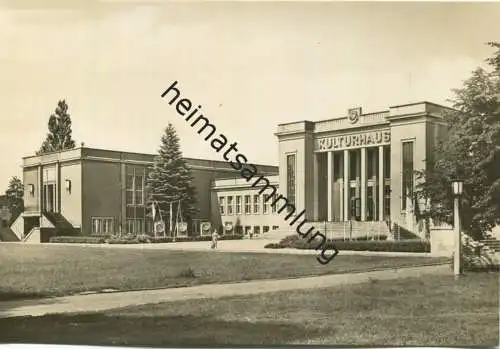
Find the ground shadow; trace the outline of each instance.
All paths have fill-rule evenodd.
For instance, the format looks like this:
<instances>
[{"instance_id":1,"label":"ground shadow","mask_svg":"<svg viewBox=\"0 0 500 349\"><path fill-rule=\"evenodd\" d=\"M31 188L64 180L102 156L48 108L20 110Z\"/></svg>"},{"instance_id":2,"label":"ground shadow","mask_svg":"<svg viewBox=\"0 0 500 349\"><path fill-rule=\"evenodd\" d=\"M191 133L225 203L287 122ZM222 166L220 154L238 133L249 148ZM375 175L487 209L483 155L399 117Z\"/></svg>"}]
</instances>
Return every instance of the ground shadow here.
<instances>
[{"instance_id":1,"label":"ground shadow","mask_svg":"<svg viewBox=\"0 0 500 349\"><path fill-rule=\"evenodd\" d=\"M261 345L282 344L314 338L320 335L319 331L313 331L294 324L289 324L266 322L255 323L239 321L226 322L211 317L183 316L162 317L108 316L101 314L85 314L83 315L54 315L39 317L24 317L0 319L0 342L9 343L67 344L76 345L99 345L164 346L242 345Z\"/></svg>"}]
</instances>

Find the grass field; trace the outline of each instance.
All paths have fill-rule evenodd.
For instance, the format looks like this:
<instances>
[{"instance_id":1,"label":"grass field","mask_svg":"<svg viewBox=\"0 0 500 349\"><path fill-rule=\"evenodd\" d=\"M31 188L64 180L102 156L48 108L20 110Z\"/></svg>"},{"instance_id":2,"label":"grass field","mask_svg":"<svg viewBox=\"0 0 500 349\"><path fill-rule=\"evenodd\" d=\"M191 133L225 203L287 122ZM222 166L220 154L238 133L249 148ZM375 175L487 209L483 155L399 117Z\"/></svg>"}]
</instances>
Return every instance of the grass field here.
<instances>
[{"instance_id":1,"label":"grass field","mask_svg":"<svg viewBox=\"0 0 500 349\"><path fill-rule=\"evenodd\" d=\"M491 346L498 345L498 274L467 274L457 281L451 276L428 276L418 279L402 279L315 290L272 293L253 296L176 302L121 309L98 314L78 315L58 315L35 318L22 318L0 319L0 341L16 343L25 342L64 344L154 346L245 345L297 344L395 346Z\"/></svg>"},{"instance_id":2,"label":"grass field","mask_svg":"<svg viewBox=\"0 0 500 349\"><path fill-rule=\"evenodd\" d=\"M270 279L329 274L362 271L381 268L418 265L443 261L443 259L420 257L344 256L340 254L329 264L325 266L318 263L313 255L295 255L242 253L194 252L89 247L79 246L6 244L0 244L0 300L53 296L108 289L125 290L164 287L171 287L262 279Z\"/></svg>"}]
</instances>

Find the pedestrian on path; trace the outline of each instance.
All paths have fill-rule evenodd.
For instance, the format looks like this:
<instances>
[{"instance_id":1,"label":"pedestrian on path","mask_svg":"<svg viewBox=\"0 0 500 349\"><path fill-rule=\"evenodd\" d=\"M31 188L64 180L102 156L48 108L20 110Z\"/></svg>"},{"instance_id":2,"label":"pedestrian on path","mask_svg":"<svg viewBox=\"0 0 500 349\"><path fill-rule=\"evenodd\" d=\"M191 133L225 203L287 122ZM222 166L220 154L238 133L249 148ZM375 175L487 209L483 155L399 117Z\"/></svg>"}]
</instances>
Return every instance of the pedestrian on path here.
<instances>
[{"instance_id":1,"label":"pedestrian on path","mask_svg":"<svg viewBox=\"0 0 500 349\"><path fill-rule=\"evenodd\" d=\"M212 234L211 247L213 250L217 249L217 245L219 237L219 235L216 229L215 228Z\"/></svg>"}]
</instances>

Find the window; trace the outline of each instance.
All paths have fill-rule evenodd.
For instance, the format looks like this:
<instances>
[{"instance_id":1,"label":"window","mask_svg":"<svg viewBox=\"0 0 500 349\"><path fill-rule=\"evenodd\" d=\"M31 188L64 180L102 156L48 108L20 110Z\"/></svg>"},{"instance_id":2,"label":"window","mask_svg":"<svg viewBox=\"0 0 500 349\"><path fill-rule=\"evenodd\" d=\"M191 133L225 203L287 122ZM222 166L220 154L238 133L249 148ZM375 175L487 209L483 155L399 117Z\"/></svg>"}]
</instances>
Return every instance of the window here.
<instances>
[{"instance_id":1,"label":"window","mask_svg":"<svg viewBox=\"0 0 500 349\"><path fill-rule=\"evenodd\" d=\"M228 197L227 198L227 214L229 215L233 215L233 198L234 197L230 196Z\"/></svg>"},{"instance_id":2,"label":"window","mask_svg":"<svg viewBox=\"0 0 500 349\"><path fill-rule=\"evenodd\" d=\"M390 178L390 162L391 164L390 155L390 147L386 146L388 147L384 147L384 154L383 158L384 164L384 178Z\"/></svg>"},{"instance_id":3,"label":"window","mask_svg":"<svg viewBox=\"0 0 500 349\"><path fill-rule=\"evenodd\" d=\"M263 206L263 212L264 214L268 214L269 212L270 199L269 195L265 194L264 193L263 201L264 199Z\"/></svg>"},{"instance_id":4,"label":"window","mask_svg":"<svg viewBox=\"0 0 500 349\"><path fill-rule=\"evenodd\" d=\"M236 214L241 214L241 201L242 197L240 196L236 196Z\"/></svg>"},{"instance_id":5,"label":"window","mask_svg":"<svg viewBox=\"0 0 500 349\"><path fill-rule=\"evenodd\" d=\"M245 235L249 235L252 230L252 227L250 226L245 226Z\"/></svg>"},{"instance_id":6,"label":"window","mask_svg":"<svg viewBox=\"0 0 500 349\"><path fill-rule=\"evenodd\" d=\"M408 200L412 200L413 196L414 184L414 172L413 155L413 151L414 141L404 142L402 144L402 173L402 209L405 210L407 209L407 204Z\"/></svg>"},{"instance_id":7,"label":"window","mask_svg":"<svg viewBox=\"0 0 500 349\"><path fill-rule=\"evenodd\" d=\"M279 228L279 226L274 226L273 225L272 230L278 230Z\"/></svg>"},{"instance_id":8,"label":"window","mask_svg":"<svg viewBox=\"0 0 500 349\"><path fill-rule=\"evenodd\" d=\"M253 197L254 202L254 206L253 213L256 214L260 213L260 196L258 195L254 195L254 199Z\"/></svg>"},{"instance_id":9,"label":"window","mask_svg":"<svg viewBox=\"0 0 500 349\"><path fill-rule=\"evenodd\" d=\"M376 157L379 154L375 152L373 148L368 148L366 151L367 155L366 159L368 168L367 174L367 178L369 179L379 176L376 172L377 169L376 164Z\"/></svg>"},{"instance_id":10,"label":"window","mask_svg":"<svg viewBox=\"0 0 500 349\"><path fill-rule=\"evenodd\" d=\"M93 217L92 220L92 234L100 235L101 234L110 234L114 233L114 218L110 217Z\"/></svg>"},{"instance_id":11,"label":"window","mask_svg":"<svg viewBox=\"0 0 500 349\"><path fill-rule=\"evenodd\" d=\"M259 235L260 233L260 226L254 226L254 235Z\"/></svg>"},{"instance_id":12,"label":"window","mask_svg":"<svg viewBox=\"0 0 500 349\"><path fill-rule=\"evenodd\" d=\"M277 211L278 194L274 194L273 198L270 201L271 209L271 211L274 215Z\"/></svg>"},{"instance_id":13,"label":"window","mask_svg":"<svg viewBox=\"0 0 500 349\"><path fill-rule=\"evenodd\" d=\"M390 218L390 202L391 190L389 185L385 185L384 188L384 219L386 219L386 220Z\"/></svg>"},{"instance_id":14,"label":"window","mask_svg":"<svg viewBox=\"0 0 500 349\"><path fill-rule=\"evenodd\" d=\"M235 231L237 235L243 235L243 226L239 225L238 225L235 227Z\"/></svg>"},{"instance_id":15,"label":"window","mask_svg":"<svg viewBox=\"0 0 500 349\"><path fill-rule=\"evenodd\" d=\"M144 193L143 189L144 185L144 177L142 176L136 176L135 179L135 205L144 205Z\"/></svg>"},{"instance_id":16,"label":"window","mask_svg":"<svg viewBox=\"0 0 500 349\"><path fill-rule=\"evenodd\" d=\"M245 214L251 214L251 204L250 199L251 199L250 195L245 195Z\"/></svg>"},{"instance_id":17,"label":"window","mask_svg":"<svg viewBox=\"0 0 500 349\"><path fill-rule=\"evenodd\" d=\"M269 226L263 226L263 233L265 233L269 232Z\"/></svg>"},{"instance_id":18,"label":"window","mask_svg":"<svg viewBox=\"0 0 500 349\"><path fill-rule=\"evenodd\" d=\"M287 197L289 204L295 206L296 200L296 154L291 154L287 156L287 177L286 181L287 185ZM293 208L288 205L288 209L290 210Z\"/></svg>"},{"instance_id":19,"label":"window","mask_svg":"<svg viewBox=\"0 0 500 349\"><path fill-rule=\"evenodd\" d=\"M127 174L126 185L126 204L129 206L144 206L144 191L145 183L144 185L145 177L143 174L139 175L135 175L135 168L132 174Z\"/></svg>"},{"instance_id":20,"label":"window","mask_svg":"<svg viewBox=\"0 0 500 349\"><path fill-rule=\"evenodd\" d=\"M127 226L126 233L131 234L141 234L146 232L145 227L145 223L144 219L140 219L134 218L136 219L127 219Z\"/></svg>"},{"instance_id":21,"label":"window","mask_svg":"<svg viewBox=\"0 0 500 349\"><path fill-rule=\"evenodd\" d=\"M350 151L349 154L349 167L350 165L349 172L349 179L352 180L356 180L356 179L358 175L357 171L358 169L358 161L360 161L360 159L358 159L358 151Z\"/></svg>"},{"instance_id":22,"label":"window","mask_svg":"<svg viewBox=\"0 0 500 349\"><path fill-rule=\"evenodd\" d=\"M221 215L225 215L225 197L220 197L219 199L219 203L220 213Z\"/></svg>"}]
</instances>

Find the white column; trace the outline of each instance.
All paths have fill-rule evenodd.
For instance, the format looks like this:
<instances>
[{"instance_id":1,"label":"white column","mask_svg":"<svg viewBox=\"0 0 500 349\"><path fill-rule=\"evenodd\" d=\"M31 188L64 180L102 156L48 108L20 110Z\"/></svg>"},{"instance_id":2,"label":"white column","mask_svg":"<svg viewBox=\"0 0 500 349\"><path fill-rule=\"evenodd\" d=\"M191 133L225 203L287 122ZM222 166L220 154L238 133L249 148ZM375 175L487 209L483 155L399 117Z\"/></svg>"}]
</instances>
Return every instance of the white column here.
<instances>
[{"instance_id":1,"label":"white column","mask_svg":"<svg viewBox=\"0 0 500 349\"><path fill-rule=\"evenodd\" d=\"M40 213L40 217L41 215L43 210L44 204L43 199L44 201L43 192L43 168L41 164L38 168L38 184L37 188L38 200L38 210Z\"/></svg>"},{"instance_id":2,"label":"white column","mask_svg":"<svg viewBox=\"0 0 500 349\"><path fill-rule=\"evenodd\" d=\"M344 152L344 196L343 201L344 199L344 206L343 204L344 210L344 221L346 221L350 218L349 215L349 152L347 149Z\"/></svg>"},{"instance_id":3,"label":"white column","mask_svg":"<svg viewBox=\"0 0 500 349\"><path fill-rule=\"evenodd\" d=\"M366 208L367 204L366 199L367 195L366 184L367 184L366 171L367 166L366 165L366 147L362 147L364 148L361 148L361 180L360 187L361 193L360 191L361 201L361 221L365 221L366 219Z\"/></svg>"},{"instance_id":4,"label":"white column","mask_svg":"<svg viewBox=\"0 0 500 349\"><path fill-rule=\"evenodd\" d=\"M333 151L328 151L327 172L327 219L330 223L333 219L333 155Z\"/></svg>"},{"instance_id":5,"label":"white column","mask_svg":"<svg viewBox=\"0 0 500 349\"><path fill-rule=\"evenodd\" d=\"M378 180L379 194L379 221L383 221L384 219L384 165L384 151L383 146L379 146L378 148L379 152L378 160L379 166Z\"/></svg>"},{"instance_id":6,"label":"white column","mask_svg":"<svg viewBox=\"0 0 500 349\"><path fill-rule=\"evenodd\" d=\"M313 213L314 221L317 221L319 217L319 203L318 205L319 197L319 174L318 176L319 170L319 153L315 153L314 155L313 153L314 158L313 173L314 199L313 201L314 209Z\"/></svg>"}]
</instances>

